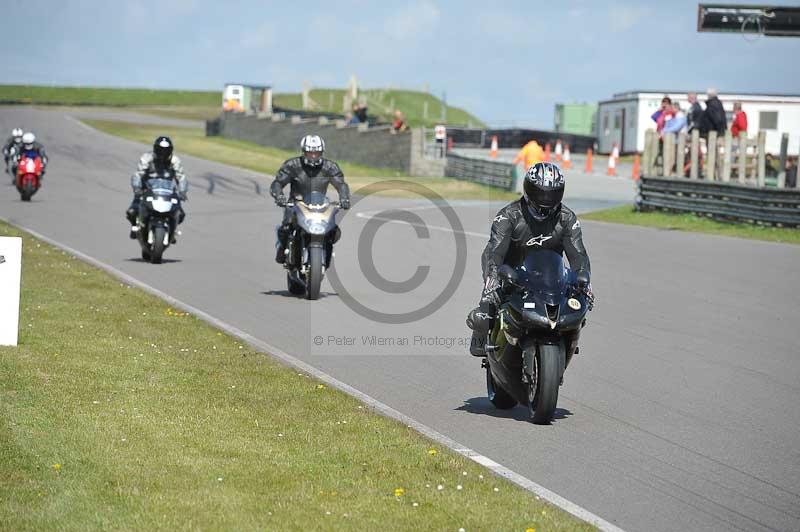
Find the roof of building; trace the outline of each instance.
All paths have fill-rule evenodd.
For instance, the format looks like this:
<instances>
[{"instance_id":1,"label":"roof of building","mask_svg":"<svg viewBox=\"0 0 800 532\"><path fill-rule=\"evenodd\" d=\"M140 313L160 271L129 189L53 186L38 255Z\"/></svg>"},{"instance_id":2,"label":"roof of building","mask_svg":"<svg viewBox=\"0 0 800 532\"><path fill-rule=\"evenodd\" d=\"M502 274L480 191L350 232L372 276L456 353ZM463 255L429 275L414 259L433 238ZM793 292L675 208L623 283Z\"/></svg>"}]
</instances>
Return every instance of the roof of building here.
<instances>
[{"instance_id":1,"label":"roof of building","mask_svg":"<svg viewBox=\"0 0 800 532\"><path fill-rule=\"evenodd\" d=\"M648 89L644 90L631 90L613 94L613 99L629 98L639 94L685 94L693 92L699 95L705 95L707 90L657 90ZM800 98L800 94L776 93L763 93L743 91L718 91L718 95L731 95L746 96L794 98Z\"/></svg>"},{"instance_id":2,"label":"roof of building","mask_svg":"<svg viewBox=\"0 0 800 532\"><path fill-rule=\"evenodd\" d=\"M259 90L264 90L273 88L269 85L265 85L255 84L240 82L229 82L224 84L225 86L234 85L239 85Z\"/></svg>"}]
</instances>

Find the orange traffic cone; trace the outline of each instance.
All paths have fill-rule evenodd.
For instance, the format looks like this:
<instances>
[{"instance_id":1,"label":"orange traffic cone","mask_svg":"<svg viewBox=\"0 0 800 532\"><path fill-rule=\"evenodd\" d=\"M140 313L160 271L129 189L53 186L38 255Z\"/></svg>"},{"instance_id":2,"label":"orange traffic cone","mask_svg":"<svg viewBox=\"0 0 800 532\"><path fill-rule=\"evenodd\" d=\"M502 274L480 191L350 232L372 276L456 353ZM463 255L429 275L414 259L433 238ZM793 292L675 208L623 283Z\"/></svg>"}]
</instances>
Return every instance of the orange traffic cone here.
<instances>
[{"instance_id":1,"label":"orange traffic cone","mask_svg":"<svg viewBox=\"0 0 800 532\"><path fill-rule=\"evenodd\" d=\"M607 175L610 176L616 176L616 159L614 156L613 152L609 155L607 169Z\"/></svg>"},{"instance_id":2,"label":"orange traffic cone","mask_svg":"<svg viewBox=\"0 0 800 532\"><path fill-rule=\"evenodd\" d=\"M589 148L588 150L587 148L586 158L585 173L591 173L593 164L592 163L592 157L593 153L591 148Z\"/></svg>"},{"instance_id":3,"label":"orange traffic cone","mask_svg":"<svg viewBox=\"0 0 800 532\"><path fill-rule=\"evenodd\" d=\"M550 162L551 160L551 147L550 143L546 143L544 153L544 162Z\"/></svg>"},{"instance_id":4,"label":"orange traffic cone","mask_svg":"<svg viewBox=\"0 0 800 532\"><path fill-rule=\"evenodd\" d=\"M496 135L495 135L493 136L492 136L490 153L490 157L492 158L496 158L498 153L498 140Z\"/></svg>"},{"instance_id":5,"label":"orange traffic cone","mask_svg":"<svg viewBox=\"0 0 800 532\"><path fill-rule=\"evenodd\" d=\"M571 165L571 156L569 147L568 143L564 145L563 154L562 167L565 169L570 169Z\"/></svg>"},{"instance_id":6,"label":"orange traffic cone","mask_svg":"<svg viewBox=\"0 0 800 532\"><path fill-rule=\"evenodd\" d=\"M555 160L560 162L561 160L562 162L562 155L563 151L562 147L562 143L560 139L558 139L555 145Z\"/></svg>"},{"instance_id":7,"label":"orange traffic cone","mask_svg":"<svg viewBox=\"0 0 800 532\"><path fill-rule=\"evenodd\" d=\"M633 168L632 173L632 178L634 181L638 181L640 176L640 155L637 153L634 158Z\"/></svg>"}]
</instances>

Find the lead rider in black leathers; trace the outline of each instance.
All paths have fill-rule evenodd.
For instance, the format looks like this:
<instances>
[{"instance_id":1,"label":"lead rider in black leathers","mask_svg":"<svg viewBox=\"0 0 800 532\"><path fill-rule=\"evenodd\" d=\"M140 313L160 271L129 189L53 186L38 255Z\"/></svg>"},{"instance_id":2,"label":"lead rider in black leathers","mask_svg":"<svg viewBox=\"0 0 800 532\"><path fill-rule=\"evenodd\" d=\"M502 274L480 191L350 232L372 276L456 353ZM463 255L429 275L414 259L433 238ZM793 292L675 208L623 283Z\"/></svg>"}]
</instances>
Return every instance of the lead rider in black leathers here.
<instances>
[{"instance_id":1,"label":"lead rider in black leathers","mask_svg":"<svg viewBox=\"0 0 800 532\"><path fill-rule=\"evenodd\" d=\"M467 324L473 331L470 353L477 357L486 356L484 349L485 334L491 327L500 301L497 290L500 286L497 270L504 263L516 268L522 263L528 249L548 249L567 256L570 266L576 273L579 285L588 293L591 308L594 299L589 287L590 273L590 261L582 240L581 226L574 212L562 204L565 182L563 174L557 165L550 163L537 163L528 170L524 179L524 196L502 208L494 219L489 240L482 255L484 285L479 306L468 314Z\"/></svg>"},{"instance_id":2,"label":"lead rider in black leathers","mask_svg":"<svg viewBox=\"0 0 800 532\"><path fill-rule=\"evenodd\" d=\"M329 159L323 158L324 148L324 142L318 135L307 135L301 141L301 149L303 155L289 159L283 163L270 187L270 193L280 207L286 207L287 198L283 193L283 189L288 183L290 187L290 198L295 199L302 199L304 195L316 191L326 195L328 185L332 184L337 191L341 209L350 209L350 198L349 187L344 180L344 175L338 164ZM284 251L291 231L292 215L291 209L285 209L283 219L278 231L278 238L276 254L276 263L285 263L285 256ZM334 240L338 240L340 233L337 228Z\"/></svg>"}]
</instances>

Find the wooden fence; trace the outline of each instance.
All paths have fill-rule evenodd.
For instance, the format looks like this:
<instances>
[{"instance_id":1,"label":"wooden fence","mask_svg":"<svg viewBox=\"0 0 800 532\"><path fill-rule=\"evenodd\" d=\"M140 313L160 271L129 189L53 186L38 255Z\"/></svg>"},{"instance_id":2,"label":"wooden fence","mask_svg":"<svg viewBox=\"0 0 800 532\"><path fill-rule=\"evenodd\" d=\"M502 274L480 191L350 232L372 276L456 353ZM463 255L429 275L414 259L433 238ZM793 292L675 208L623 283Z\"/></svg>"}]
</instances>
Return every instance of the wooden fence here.
<instances>
[{"instance_id":1,"label":"wooden fence","mask_svg":"<svg viewBox=\"0 0 800 532\"><path fill-rule=\"evenodd\" d=\"M700 138L699 132L695 130L688 135L684 132L677 134L666 134L660 140L653 129L645 132L645 149L643 155L643 175L651 177L684 177L724 182L736 182L742 185L764 187L766 174L765 130L759 131L755 137L749 137L743 132L735 139L729 130L722 136L713 131L708 133L708 138ZM783 188L785 184L781 167L777 186ZM783 146L788 142L788 134L784 134L784 139ZM782 153L781 164L785 158L785 153Z\"/></svg>"}]
</instances>

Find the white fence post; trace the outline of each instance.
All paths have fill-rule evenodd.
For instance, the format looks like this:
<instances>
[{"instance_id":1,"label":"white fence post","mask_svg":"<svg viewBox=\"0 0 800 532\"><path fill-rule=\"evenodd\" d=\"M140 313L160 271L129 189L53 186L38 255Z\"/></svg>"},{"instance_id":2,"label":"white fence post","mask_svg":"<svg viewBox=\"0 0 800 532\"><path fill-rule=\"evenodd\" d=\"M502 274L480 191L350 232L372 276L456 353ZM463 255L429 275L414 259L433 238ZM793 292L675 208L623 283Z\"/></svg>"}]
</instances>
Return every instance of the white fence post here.
<instances>
[{"instance_id":1,"label":"white fence post","mask_svg":"<svg viewBox=\"0 0 800 532\"><path fill-rule=\"evenodd\" d=\"M690 179L698 179L699 150L699 131L695 128L691 133L691 139L690 156L691 160L690 173Z\"/></svg>"},{"instance_id":2,"label":"white fence post","mask_svg":"<svg viewBox=\"0 0 800 532\"><path fill-rule=\"evenodd\" d=\"M7 345L16 346L18 341L19 309L21 270L22 239L18 237L0 237L0 295L0 341L0 345Z\"/></svg>"},{"instance_id":3,"label":"white fence post","mask_svg":"<svg viewBox=\"0 0 800 532\"><path fill-rule=\"evenodd\" d=\"M732 134L730 130L726 130L724 137L724 144L722 158L722 182L729 182L731 174L732 152Z\"/></svg>"},{"instance_id":4,"label":"white fence post","mask_svg":"<svg viewBox=\"0 0 800 532\"><path fill-rule=\"evenodd\" d=\"M710 181L715 181L715 176L716 160L718 151L717 146L717 139L718 135L717 131L709 131L707 141L707 152L706 163L704 167L705 178Z\"/></svg>"},{"instance_id":5,"label":"white fence post","mask_svg":"<svg viewBox=\"0 0 800 532\"><path fill-rule=\"evenodd\" d=\"M746 169L747 147L748 142L747 139L747 133L743 131L739 133L738 152L738 180L740 184L746 184Z\"/></svg>"},{"instance_id":6,"label":"white fence post","mask_svg":"<svg viewBox=\"0 0 800 532\"><path fill-rule=\"evenodd\" d=\"M766 135L766 131L760 130L757 136L757 144L756 148L757 152L757 156L755 162L757 166L756 173L759 187L765 187L765 178L766 154L765 149Z\"/></svg>"},{"instance_id":7,"label":"white fence post","mask_svg":"<svg viewBox=\"0 0 800 532\"><path fill-rule=\"evenodd\" d=\"M678 136L678 142L676 158L676 169L678 177L685 177L684 167L685 165L685 153L687 134L685 131L681 131Z\"/></svg>"}]
</instances>

